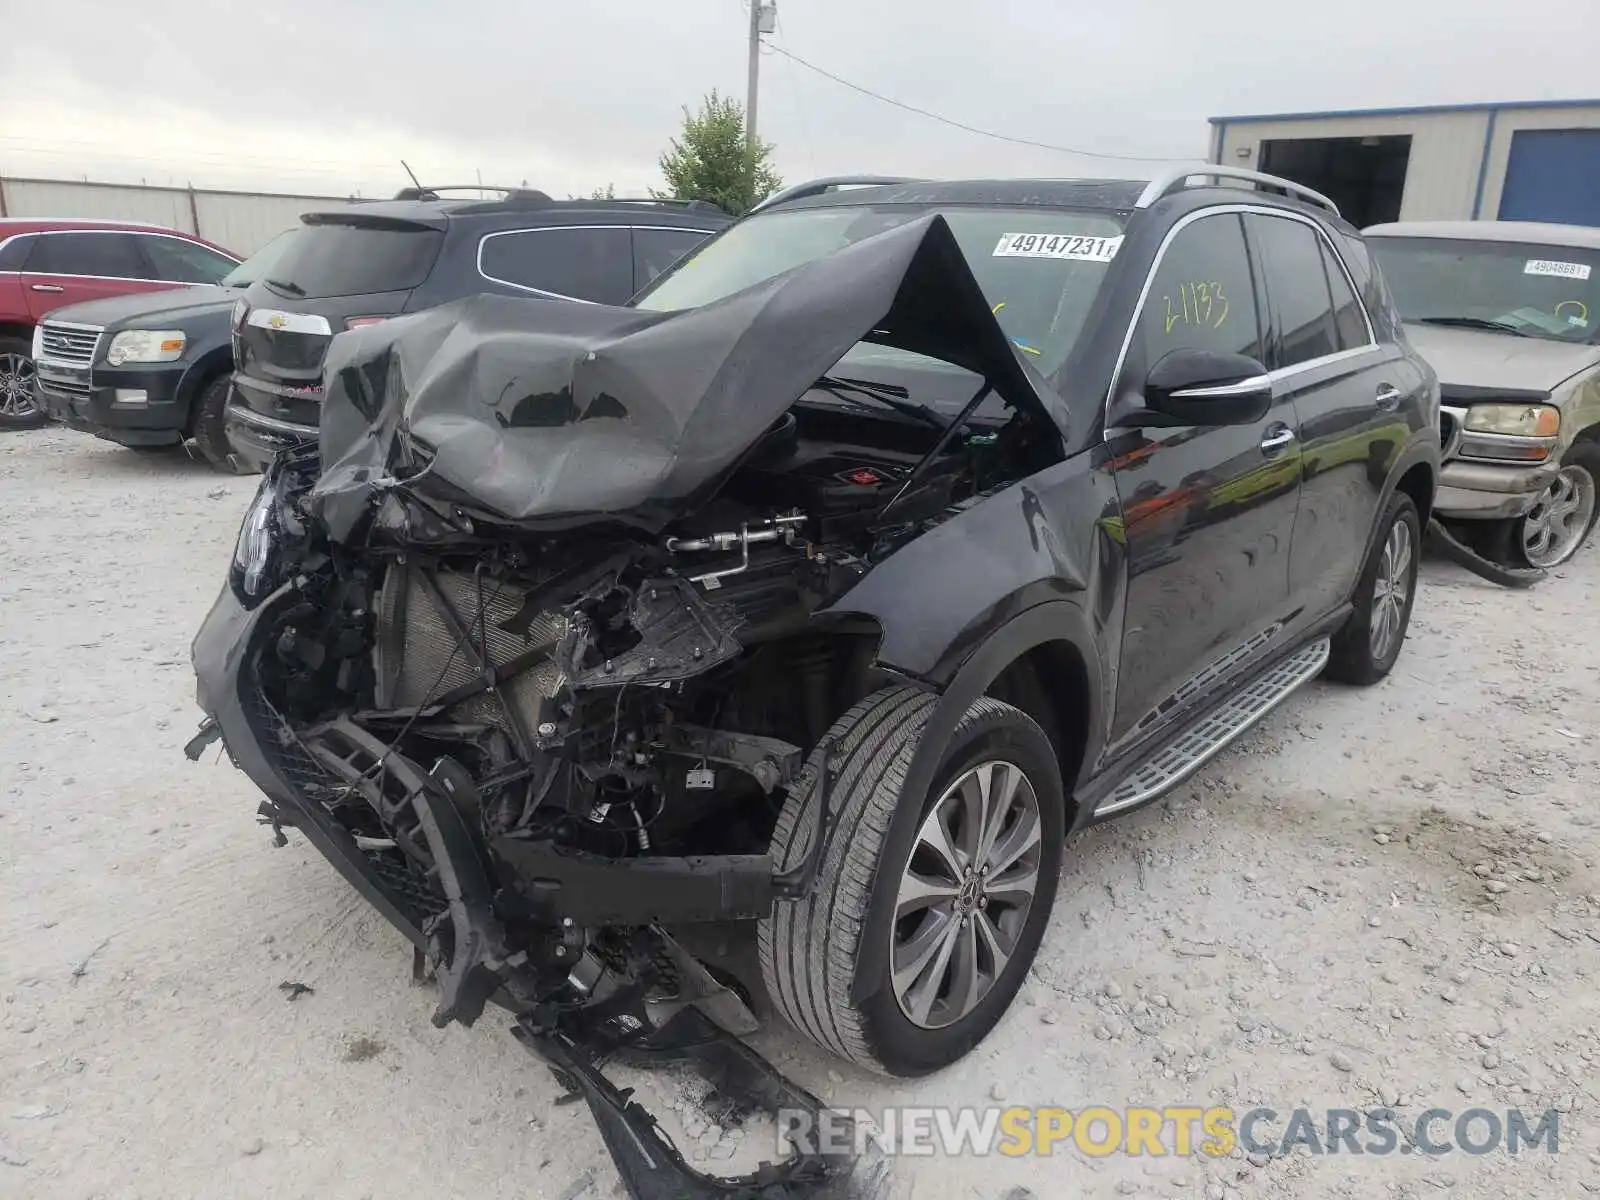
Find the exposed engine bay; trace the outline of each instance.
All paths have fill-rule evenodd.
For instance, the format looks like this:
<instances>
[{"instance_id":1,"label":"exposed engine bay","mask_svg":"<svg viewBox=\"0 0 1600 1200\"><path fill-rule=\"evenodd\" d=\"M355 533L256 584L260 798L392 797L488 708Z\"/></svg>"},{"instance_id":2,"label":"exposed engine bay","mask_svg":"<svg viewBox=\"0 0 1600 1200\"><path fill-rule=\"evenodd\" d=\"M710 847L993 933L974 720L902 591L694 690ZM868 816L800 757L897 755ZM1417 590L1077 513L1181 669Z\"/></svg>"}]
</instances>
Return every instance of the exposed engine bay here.
<instances>
[{"instance_id":1,"label":"exposed engine bay","mask_svg":"<svg viewBox=\"0 0 1600 1200\"><path fill-rule=\"evenodd\" d=\"M721 1063L758 1102L815 1104L732 1039L756 1027L740 981L687 952L671 931L700 923L763 918L813 885L816 854L779 870L768 851L780 809L793 792L807 796L817 828L829 818L830 726L881 683L878 623L838 602L881 561L975 503L1060 459L1060 433L937 216L872 240L723 304L676 315L483 297L340 336L330 353L321 446L278 456L244 522L225 594L195 644L195 665L208 721L190 754L222 732L237 761L258 761L267 823L300 828L418 947L417 971L440 982L435 1024L475 1022L491 999L519 1014L518 1034L587 1099L618 1158L644 1137L680 1169L678 1196L692 1173L651 1132L652 1122L598 1073L598 1061L623 1046ZM936 409L894 384L828 375L863 335L963 367L973 393ZM834 1166L800 1160L781 1179L832 1186ZM225 695L243 697L249 733L218 723ZM751 331L788 307L768 352Z\"/></svg>"}]
</instances>

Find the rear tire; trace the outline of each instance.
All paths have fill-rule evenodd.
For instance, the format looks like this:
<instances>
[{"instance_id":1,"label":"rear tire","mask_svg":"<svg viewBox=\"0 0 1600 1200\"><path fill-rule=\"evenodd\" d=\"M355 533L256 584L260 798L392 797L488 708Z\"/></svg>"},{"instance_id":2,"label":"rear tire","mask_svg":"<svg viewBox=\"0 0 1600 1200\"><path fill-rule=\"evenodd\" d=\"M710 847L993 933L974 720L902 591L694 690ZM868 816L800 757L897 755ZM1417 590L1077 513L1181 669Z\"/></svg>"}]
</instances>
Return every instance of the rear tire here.
<instances>
[{"instance_id":1,"label":"rear tire","mask_svg":"<svg viewBox=\"0 0 1600 1200\"><path fill-rule=\"evenodd\" d=\"M49 423L49 417L36 398L36 376L29 342L20 338L0 337L0 429L21 429L41 427Z\"/></svg>"},{"instance_id":2,"label":"rear tire","mask_svg":"<svg viewBox=\"0 0 1600 1200\"><path fill-rule=\"evenodd\" d=\"M232 391L230 374L225 373L204 384L195 400L195 408L190 421L190 433L196 449L205 460L216 469L230 474L238 473L231 460L232 450L225 431L226 408Z\"/></svg>"},{"instance_id":3,"label":"rear tire","mask_svg":"<svg viewBox=\"0 0 1600 1200\"><path fill-rule=\"evenodd\" d=\"M870 1070L896 1076L920 1076L954 1063L985 1038L1008 1008L1037 952L1055 896L1065 834L1065 805L1058 763L1046 734L1022 710L983 696L956 727L927 796L903 797L906 775L937 701L910 687L882 689L851 709L829 731L835 747L828 821L816 885L807 899L782 903L757 929L763 977L771 1001L789 1024L824 1048ZM815 753L783 805L772 840L772 855L781 868L793 869L806 859L817 820L814 786L820 761ZM927 831L936 807L955 814L956 826L939 825L953 854L929 868ZM863 1002L850 998L864 946L884 950ZM903 806L913 804L918 828L908 850L890 847L891 828ZM940 879L940 864L954 864L953 880L975 861L992 864L995 873L952 889ZM994 821L967 825L964 803L983 780ZM896 988L894 962L924 961L917 948L950 943L942 964L935 953L921 970L902 970L910 985ZM906 895L929 879L947 899L924 904Z\"/></svg>"},{"instance_id":4,"label":"rear tire","mask_svg":"<svg viewBox=\"0 0 1600 1200\"><path fill-rule=\"evenodd\" d=\"M1422 545L1420 518L1415 504L1408 494L1396 491L1386 507L1379 534L1360 577L1353 597L1354 613L1333 638L1325 676L1335 681L1362 686L1378 683L1390 672L1403 646L1416 593Z\"/></svg>"}]
</instances>

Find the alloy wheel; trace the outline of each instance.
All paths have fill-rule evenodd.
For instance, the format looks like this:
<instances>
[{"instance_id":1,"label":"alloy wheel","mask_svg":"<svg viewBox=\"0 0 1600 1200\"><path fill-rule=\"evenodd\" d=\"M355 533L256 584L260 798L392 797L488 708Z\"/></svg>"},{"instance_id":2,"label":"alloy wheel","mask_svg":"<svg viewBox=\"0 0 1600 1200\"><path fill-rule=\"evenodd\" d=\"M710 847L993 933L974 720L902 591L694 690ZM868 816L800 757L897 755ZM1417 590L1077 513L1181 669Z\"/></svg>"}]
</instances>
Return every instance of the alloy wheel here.
<instances>
[{"instance_id":1,"label":"alloy wheel","mask_svg":"<svg viewBox=\"0 0 1600 1200\"><path fill-rule=\"evenodd\" d=\"M1406 521L1397 519L1392 526L1383 547L1375 580L1370 625L1370 645L1372 660L1381 663L1386 661L1402 631L1411 585L1411 570L1414 551L1411 529Z\"/></svg>"},{"instance_id":2,"label":"alloy wheel","mask_svg":"<svg viewBox=\"0 0 1600 1200\"><path fill-rule=\"evenodd\" d=\"M1564 563L1578 548L1592 523L1596 502L1596 481L1587 469L1576 463L1563 468L1538 499L1523 520L1521 532L1524 555L1531 567L1548 568Z\"/></svg>"},{"instance_id":3,"label":"alloy wheel","mask_svg":"<svg viewBox=\"0 0 1600 1200\"><path fill-rule=\"evenodd\" d=\"M1042 827L1037 793L1025 773L1013 763L991 759L966 770L943 793L923 821L899 885L891 935L892 987L901 1011L913 1024L926 1029L943 1028L972 1013L996 984L1016 950L1039 884Z\"/></svg>"},{"instance_id":4,"label":"alloy wheel","mask_svg":"<svg viewBox=\"0 0 1600 1200\"><path fill-rule=\"evenodd\" d=\"M0 415L16 417L33 417L38 411L35 396L35 374L33 362L27 356L14 353L0 354Z\"/></svg>"}]
</instances>

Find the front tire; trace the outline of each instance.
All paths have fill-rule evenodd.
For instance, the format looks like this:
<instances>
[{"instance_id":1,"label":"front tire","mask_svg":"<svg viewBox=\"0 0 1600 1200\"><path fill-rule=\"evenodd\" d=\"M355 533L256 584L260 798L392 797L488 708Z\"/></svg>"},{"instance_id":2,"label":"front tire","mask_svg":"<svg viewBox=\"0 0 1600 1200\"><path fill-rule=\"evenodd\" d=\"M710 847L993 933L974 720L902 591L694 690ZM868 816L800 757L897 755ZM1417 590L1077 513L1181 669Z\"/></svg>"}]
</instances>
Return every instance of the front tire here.
<instances>
[{"instance_id":1,"label":"front tire","mask_svg":"<svg viewBox=\"0 0 1600 1200\"><path fill-rule=\"evenodd\" d=\"M1579 442L1573 444L1563 459L1560 472L1540 496L1528 514L1513 523L1508 549L1512 565L1546 569L1562 565L1573 557L1589 537L1600 514L1597 492L1600 488L1600 443Z\"/></svg>"},{"instance_id":2,"label":"front tire","mask_svg":"<svg viewBox=\"0 0 1600 1200\"><path fill-rule=\"evenodd\" d=\"M1011 1003L1038 949L1053 905L1065 836L1065 803L1058 763L1046 734L1021 710L987 697L977 700L956 728L926 797L902 797L906 776L936 699L909 687L883 688L850 710L829 731L835 750L832 793L819 873L810 897L779 906L757 931L763 975L771 1001L788 1022L819 1045L869 1070L895 1076L917 1076L941 1069L965 1055L992 1030ZM815 754L786 800L773 834L772 855L784 870L796 867L806 858L817 821L814 785L819 765ZM868 956L879 965L860 1004L851 998L863 946L888 952ZM890 831L907 803L915 803L915 831L908 848L892 845Z\"/></svg>"},{"instance_id":3,"label":"front tire","mask_svg":"<svg viewBox=\"0 0 1600 1200\"><path fill-rule=\"evenodd\" d=\"M1422 541L1420 519L1414 501L1404 492L1396 492L1386 507L1380 533L1359 580L1353 597L1354 613L1333 638L1329 662L1324 673L1331 680L1363 686L1379 682L1390 672L1403 646L1416 593Z\"/></svg>"},{"instance_id":4,"label":"front tire","mask_svg":"<svg viewBox=\"0 0 1600 1200\"><path fill-rule=\"evenodd\" d=\"M16 338L0 338L0 429L20 429L42 427L50 421L48 415L39 403L36 392L36 376L29 342Z\"/></svg>"},{"instance_id":5,"label":"front tire","mask_svg":"<svg viewBox=\"0 0 1600 1200\"><path fill-rule=\"evenodd\" d=\"M205 383L195 400L195 409L190 421L190 432L195 448L206 461L217 470L232 474L237 472L233 463L231 446L226 436L225 423L226 408L231 394L231 377L225 373Z\"/></svg>"}]
</instances>

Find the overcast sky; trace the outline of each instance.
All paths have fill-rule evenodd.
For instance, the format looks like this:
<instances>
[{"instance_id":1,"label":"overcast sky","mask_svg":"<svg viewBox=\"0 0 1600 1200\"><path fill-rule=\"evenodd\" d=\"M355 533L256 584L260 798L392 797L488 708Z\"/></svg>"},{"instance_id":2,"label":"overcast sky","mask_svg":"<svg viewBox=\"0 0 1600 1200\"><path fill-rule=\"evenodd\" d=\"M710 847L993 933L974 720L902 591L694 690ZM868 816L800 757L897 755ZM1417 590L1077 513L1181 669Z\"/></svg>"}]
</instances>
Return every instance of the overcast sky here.
<instances>
[{"instance_id":1,"label":"overcast sky","mask_svg":"<svg viewBox=\"0 0 1600 1200\"><path fill-rule=\"evenodd\" d=\"M0 0L0 174L380 195L403 185L402 157L428 182L529 183L559 195L613 183L623 195L661 182L655 163L682 116L711 87L744 98L747 16L740 0L283 0ZM769 41L861 86L972 125L1042 142L1111 154L1203 158L1210 115L1577 96L1594 91L1600 0L1546 0L1535 6L1477 0L1349 0L1297 8L1283 0L779 0L779 30ZM1139 173L1139 166L998 143L877 102L770 52L763 56L759 126L787 180L851 171L927 175Z\"/></svg>"}]
</instances>

